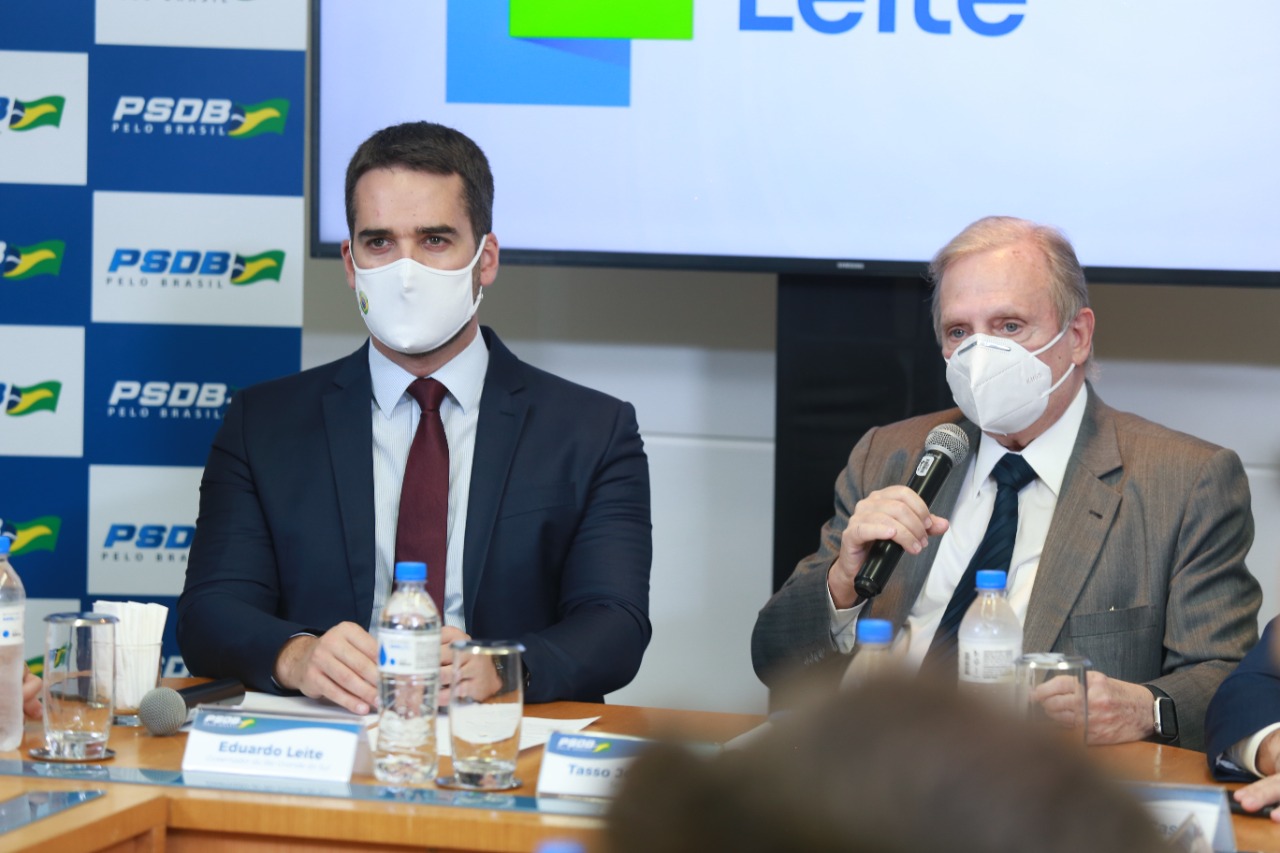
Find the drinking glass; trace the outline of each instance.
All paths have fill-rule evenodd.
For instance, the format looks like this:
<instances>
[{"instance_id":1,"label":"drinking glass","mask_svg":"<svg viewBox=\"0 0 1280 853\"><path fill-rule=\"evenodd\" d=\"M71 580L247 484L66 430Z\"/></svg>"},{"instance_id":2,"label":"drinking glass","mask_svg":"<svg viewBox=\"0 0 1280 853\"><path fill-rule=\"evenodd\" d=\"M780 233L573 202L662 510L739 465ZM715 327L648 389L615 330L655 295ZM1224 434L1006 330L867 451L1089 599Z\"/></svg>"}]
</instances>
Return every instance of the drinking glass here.
<instances>
[{"instance_id":1,"label":"drinking glass","mask_svg":"<svg viewBox=\"0 0 1280 853\"><path fill-rule=\"evenodd\" d=\"M95 760L110 756L106 746L112 721L115 662L115 616L91 613L59 613L46 616L46 646L43 679L43 718L46 746L41 757L57 760Z\"/></svg>"},{"instance_id":2,"label":"drinking glass","mask_svg":"<svg viewBox=\"0 0 1280 853\"><path fill-rule=\"evenodd\" d=\"M1087 693L1087 674L1092 665L1087 658L1056 653L1024 654L1016 663L1015 674L1018 707L1022 708L1028 720L1037 723L1046 723L1071 732L1071 738L1084 743L1087 731L1088 710Z\"/></svg>"},{"instance_id":3,"label":"drinking glass","mask_svg":"<svg viewBox=\"0 0 1280 853\"><path fill-rule=\"evenodd\" d=\"M452 642L454 675L449 701L449 722L454 776L450 783L456 787L479 790L502 790L519 787L521 783L514 775L519 750L520 730L523 711L523 674L521 657L524 647L516 642L476 640Z\"/></svg>"}]
</instances>

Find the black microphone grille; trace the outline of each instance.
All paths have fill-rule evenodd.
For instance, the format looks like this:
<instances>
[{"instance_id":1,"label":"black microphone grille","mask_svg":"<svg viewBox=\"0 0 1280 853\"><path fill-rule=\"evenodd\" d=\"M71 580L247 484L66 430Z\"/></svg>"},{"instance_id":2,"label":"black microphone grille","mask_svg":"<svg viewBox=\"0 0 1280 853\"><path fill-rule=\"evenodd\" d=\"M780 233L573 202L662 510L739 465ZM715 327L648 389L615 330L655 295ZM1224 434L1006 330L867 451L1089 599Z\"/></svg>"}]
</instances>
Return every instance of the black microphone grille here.
<instances>
[{"instance_id":1,"label":"black microphone grille","mask_svg":"<svg viewBox=\"0 0 1280 853\"><path fill-rule=\"evenodd\" d=\"M925 444L926 451L935 450L942 452L949 457L954 465L958 465L966 459L969 452L969 440L967 434L957 425L953 423L946 423L935 427L928 433Z\"/></svg>"}]
</instances>

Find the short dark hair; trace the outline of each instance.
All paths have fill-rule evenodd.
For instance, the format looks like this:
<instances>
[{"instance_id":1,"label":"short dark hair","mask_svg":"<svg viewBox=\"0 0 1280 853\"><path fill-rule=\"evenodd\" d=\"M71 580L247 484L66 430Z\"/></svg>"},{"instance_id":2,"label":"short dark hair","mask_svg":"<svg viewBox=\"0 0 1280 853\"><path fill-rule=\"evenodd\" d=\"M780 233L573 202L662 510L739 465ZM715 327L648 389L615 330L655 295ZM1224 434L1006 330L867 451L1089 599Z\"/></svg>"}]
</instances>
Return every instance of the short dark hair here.
<instances>
[{"instance_id":1,"label":"short dark hair","mask_svg":"<svg viewBox=\"0 0 1280 853\"><path fill-rule=\"evenodd\" d=\"M459 174L463 185L463 198L477 244L492 228L494 184L491 170L485 154L475 142L461 132L436 123L421 121L390 126L376 132L359 146L348 165L345 182L345 206L349 232L353 235L355 218L354 191L359 178L372 169L399 167L441 175Z\"/></svg>"}]
</instances>

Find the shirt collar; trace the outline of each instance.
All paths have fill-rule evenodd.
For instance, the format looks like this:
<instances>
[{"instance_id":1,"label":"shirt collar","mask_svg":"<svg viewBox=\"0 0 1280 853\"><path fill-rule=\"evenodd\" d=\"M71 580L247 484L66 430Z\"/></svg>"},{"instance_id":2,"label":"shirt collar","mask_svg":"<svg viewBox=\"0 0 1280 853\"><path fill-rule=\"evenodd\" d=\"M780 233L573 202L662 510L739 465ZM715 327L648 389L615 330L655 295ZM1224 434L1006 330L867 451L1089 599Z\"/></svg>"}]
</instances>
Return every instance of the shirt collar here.
<instances>
[{"instance_id":1,"label":"shirt collar","mask_svg":"<svg viewBox=\"0 0 1280 853\"><path fill-rule=\"evenodd\" d=\"M1037 478L1050 488L1056 498L1059 493L1084 415L1088 396L1088 383L1082 383L1079 391L1062 416L1024 449L1021 454L1036 473ZM981 435L972 473L971 487L975 496L979 493L998 462L1009 451L985 433Z\"/></svg>"},{"instance_id":2,"label":"shirt collar","mask_svg":"<svg viewBox=\"0 0 1280 853\"><path fill-rule=\"evenodd\" d=\"M489 352L482 336L478 330L471 343L460 353L430 376L441 382L464 413L479 405L489 358ZM407 388L417 377L395 364L370 343L368 350L374 400L385 418L390 419L396 406L404 396Z\"/></svg>"}]
</instances>

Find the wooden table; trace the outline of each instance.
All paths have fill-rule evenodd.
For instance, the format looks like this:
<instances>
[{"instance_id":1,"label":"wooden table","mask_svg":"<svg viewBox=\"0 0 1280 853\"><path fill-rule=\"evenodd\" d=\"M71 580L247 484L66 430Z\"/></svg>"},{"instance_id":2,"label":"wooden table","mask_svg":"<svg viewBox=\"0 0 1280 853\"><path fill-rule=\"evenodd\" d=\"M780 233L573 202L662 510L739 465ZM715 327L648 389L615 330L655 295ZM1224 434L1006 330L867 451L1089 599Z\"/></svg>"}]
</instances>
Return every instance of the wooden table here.
<instances>
[{"instance_id":1,"label":"wooden table","mask_svg":"<svg viewBox=\"0 0 1280 853\"><path fill-rule=\"evenodd\" d=\"M108 851L112 853L205 853L360 850L529 851L543 838L576 838L597 850L602 824L600 817L551 813L527 808L469 807L207 789L190 787L47 778L32 775L0 775L0 801L28 791L102 788L104 796L0 837L0 851L57 850L61 853ZM529 716L565 719L601 717L589 730L623 734L678 737L721 743L761 723L760 717L565 702L527 707ZM144 729L113 728L109 745L116 753L110 767L179 771L187 735L152 737ZM509 793L513 797L534 798L542 749L523 751L516 774L526 785ZM26 759L28 748L44 745L40 724L29 724L20 752L0 753L0 761ZM373 777L355 776L352 784L378 786ZM442 772L449 772L448 759L442 759Z\"/></svg>"},{"instance_id":2,"label":"wooden table","mask_svg":"<svg viewBox=\"0 0 1280 853\"><path fill-rule=\"evenodd\" d=\"M101 788L108 792L102 797L0 837L0 851L56 850L67 853L196 853L386 850L528 851L545 838L577 838L598 852L603 822L597 817L556 814L529 809L459 807L283 794L266 794L190 787L44 778L31 775L0 775L0 801L27 791ZM669 736L721 743L759 724L760 717L565 702L528 707L530 716L570 719L601 716L591 730L650 736ZM1213 784L1202 753L1147 743L1089 749L1099 762L1120 778L1142 781ZM179 770L186 737L152 738L144 730L116 728L110 744L118 756L110 763L113 768L143 768L160 773ZM1280 825L1261 819L1236 816L1232 818L1240 850L1280 851ZM517 773L526 784L512 795L533 798L541 757L540 748L522 753ZM21 752L0 753L0 764L10 764L43 741L38 724L29 725ZM371 777L355 777L354 784L377 786Z\"/></svg>"},{"instance_id":3,"label":"wooden table","mask_svg":"<svg viewBox=\"0 0 1280 853\"><path fill-rule=\"evenodd\" d=\"M1232 790L1243 786L1239 783L1225 784L1216 782L1209 773L1205 755L1200 752L1170 746L1141 742L1115 746L1089 748L1090 754L1115 775L1121 778L1135 781L1206 785L1215 785ZM1232 819L1238 850L1243 851L1280 851L1280 825L1268 819L1233 815Z\"/></svg>"}]
</instances>

